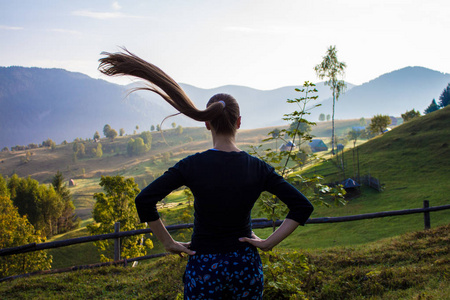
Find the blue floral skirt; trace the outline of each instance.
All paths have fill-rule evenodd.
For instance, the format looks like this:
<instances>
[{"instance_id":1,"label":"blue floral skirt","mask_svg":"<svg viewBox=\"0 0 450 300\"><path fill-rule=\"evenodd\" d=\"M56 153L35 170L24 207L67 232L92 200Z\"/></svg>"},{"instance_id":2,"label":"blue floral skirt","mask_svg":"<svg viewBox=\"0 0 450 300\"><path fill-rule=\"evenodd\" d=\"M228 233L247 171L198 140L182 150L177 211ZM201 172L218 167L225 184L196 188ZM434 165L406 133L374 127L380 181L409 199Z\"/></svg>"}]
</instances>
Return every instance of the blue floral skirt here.
<instances>
[{"instance_id":1,"label":"blue floral skirt","mask_svg":"<svg viewBox=\"0 0 450 300\"><path fill-rule=\"evenodd\" d=\"M261 260L257 249L252 246L232 252L213 254L199 254L190 256L186 268L183 279L184 285L184 299L188 300L201 299L262 299L263 289L263 273Z\"/></svg>"}]
</instances>

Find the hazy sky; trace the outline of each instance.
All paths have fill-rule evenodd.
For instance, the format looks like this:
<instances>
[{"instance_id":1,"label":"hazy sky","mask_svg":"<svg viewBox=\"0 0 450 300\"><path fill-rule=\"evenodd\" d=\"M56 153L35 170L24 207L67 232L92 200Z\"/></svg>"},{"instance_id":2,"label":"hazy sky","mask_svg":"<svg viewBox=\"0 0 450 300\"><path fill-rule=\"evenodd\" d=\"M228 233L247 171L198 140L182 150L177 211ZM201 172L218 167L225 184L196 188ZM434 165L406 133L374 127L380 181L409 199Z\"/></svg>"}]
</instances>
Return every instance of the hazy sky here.
<instances>
[{"instance_id":1,"label":"hazy sky","mask_svg":"<svg viewBox=\"0 0 450 300\"><path fill-rule=\"evenodd\" d=\"M84 73L95 78L105 78L97 72L98 60L102 51L116 52L119 46L125 46L132 52L157 65L178 81L204 88L211 88L229 84L243 85L265 90L290 85L300 85L306 80L319 82L313 69L321 60L329 45L336 45L339 59L347 63L346 80L354 84L364 83L382 74L408 66L421 66L450 74L449 36L450 22L450 0L413 0L409 1L389 0L314 0L310 1L290 0L271 1L257 0L129 0L125 1L95 0L47 0L0 0L0 66L35 66L49 68L60 68Z\"/></svg>"}]
</instances>

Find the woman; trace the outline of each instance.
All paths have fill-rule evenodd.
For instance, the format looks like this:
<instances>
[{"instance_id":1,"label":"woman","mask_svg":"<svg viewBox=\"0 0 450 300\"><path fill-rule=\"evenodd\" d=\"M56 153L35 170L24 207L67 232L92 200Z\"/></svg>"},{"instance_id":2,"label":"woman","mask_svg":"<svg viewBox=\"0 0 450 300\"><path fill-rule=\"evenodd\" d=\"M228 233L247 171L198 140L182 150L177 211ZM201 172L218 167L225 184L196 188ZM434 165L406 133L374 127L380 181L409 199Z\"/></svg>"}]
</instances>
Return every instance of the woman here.
<instances>
[{"instance_id":1,"label":"woman","mask_svg":"<svg viewBox=\"0 0 450 300\"><path fill-rule=\"evenodd\" d=\"M102 53L107 56L100 60L99 70L106 75L132 75L146 80L152 85L143 89L155 92L181 113L197 121L204 121L207 129L211 131L213 142L213 148L190 156L180 161L145 188L141 192L136 198L136 206L141 222L147 222L155 235L168 251L179 254L188 253L189 258L183 280L184 284L185 299L238 299L246 297L250 299L261 299L263 291L263 278L261 261L257 249L269 251L295 230L298 225L304 225L313 210L311 203L295 188L278 175L271 166L239 149L235 141L236 130L240 128L241 120L238 103L232 96L225 94L214 95L209 101L205 110L198 110L178 84L160 69L129 52L125 51L120 53ZM184 185L190 188L194 196L194 229L190 243L176 242L167 231L160 219L155 205L172 191ZM290 211L281 226L266 239L260 239L251 230L251 209L262 191L267 191L275 195L289 207Z\"/></svg>"}]
</instances>

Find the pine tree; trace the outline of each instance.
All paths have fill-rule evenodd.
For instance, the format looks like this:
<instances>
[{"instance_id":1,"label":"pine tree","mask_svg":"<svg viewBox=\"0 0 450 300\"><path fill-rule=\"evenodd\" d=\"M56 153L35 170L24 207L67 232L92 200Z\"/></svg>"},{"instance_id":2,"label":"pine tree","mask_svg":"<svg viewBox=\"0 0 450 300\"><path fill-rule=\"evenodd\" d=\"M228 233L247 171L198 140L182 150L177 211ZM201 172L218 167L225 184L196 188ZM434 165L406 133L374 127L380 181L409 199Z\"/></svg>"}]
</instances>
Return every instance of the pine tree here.
<instances>
[{"instance_id":1,"label":"pine tree","mask_svg":"<svg viewBox=\"0 0 450 300\"><path fill-rule=\"evenodd\" d=\"M433 99L429 106L425 109L424 114L428 114L435 111L439 110L439 107L436 102L435 99Z\"/></svg>"}]
</instances>

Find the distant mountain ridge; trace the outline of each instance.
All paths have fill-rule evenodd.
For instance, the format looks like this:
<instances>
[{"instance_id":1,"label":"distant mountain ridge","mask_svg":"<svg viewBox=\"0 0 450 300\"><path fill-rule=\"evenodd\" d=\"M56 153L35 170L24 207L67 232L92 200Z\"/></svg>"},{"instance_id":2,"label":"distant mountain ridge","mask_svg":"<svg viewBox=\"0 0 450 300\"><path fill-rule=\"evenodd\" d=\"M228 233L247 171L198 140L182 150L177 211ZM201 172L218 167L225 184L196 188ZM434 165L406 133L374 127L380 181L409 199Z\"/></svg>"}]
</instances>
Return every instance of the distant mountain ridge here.
<instances>
[{"instance_id":1,"label":"distant mountain ridge","mask_svg":"<svg viewBox=\"0 0 450 300\"><path fill-rule=\"evenodd\" d=\"M89 138L97 131L102 135L103 125L108 124L118 131L123 127L126 133L132 133L138 125L139 131L149 130L151 125L159 124L165 117L176 112L172 107L151 92L138 92L127 96L127 92L130 87L113 84L103 80L95 79L83 74L71 72L61 69L50 69L15 67L0 67L0 147L40 143L49 137L58 143L64 140L71 141L76 137ZM378 113L398 116L407 110L414 108L422 112L429 104L433 98L437 98L450 80L450 75L419 67L409 67L386 74L359 86L348 83L347 92L341 96L336 106L336 119L370 117ZM302 83L297 86L289 86L271 90L258 90L247 87L231 85L210 89L202 89L186 84L180 84L189 96L199 108L203 108L211 96L217 93L228 93L234 96L240 104L243 121L242 128L256 128L287 124L282 119L283 115L297 108L286 103L286 99L301 98L302 94L295 91ZM331 114L331 90L321 82L317 85L319 99L315 102L322 103L321 107L312 110L308 120L317 121L320 113ZM181 115L167 120L163 128L169 127L172 122L184 126L200 126L202 125Z\"/></svg>"},{"instance_id":2,"label":"distant mountain ridge","mask_svg":"<svg viewBox=\"0 0 450 300\"><path fill-rule=\"evenodd\" d=\"M421 67L407 67L380 76L368 82L350 89L340 97L336 105L336 119L347 119L365 117L371 117L376 114L390 115L399 117L408 110L415 109L422 113L434 98L438 101L439 96L450 81L450 74L447 74ZM312 115L313 119L321 113L330 113L332 105L331 98L321 102L322 106L316 109Z\"/></svg>"}]
</instances>

